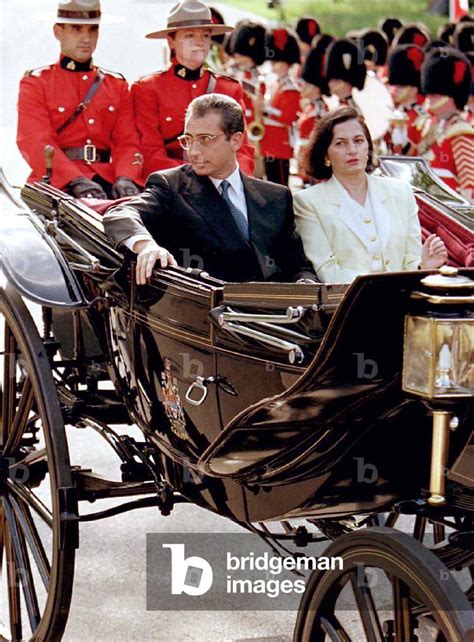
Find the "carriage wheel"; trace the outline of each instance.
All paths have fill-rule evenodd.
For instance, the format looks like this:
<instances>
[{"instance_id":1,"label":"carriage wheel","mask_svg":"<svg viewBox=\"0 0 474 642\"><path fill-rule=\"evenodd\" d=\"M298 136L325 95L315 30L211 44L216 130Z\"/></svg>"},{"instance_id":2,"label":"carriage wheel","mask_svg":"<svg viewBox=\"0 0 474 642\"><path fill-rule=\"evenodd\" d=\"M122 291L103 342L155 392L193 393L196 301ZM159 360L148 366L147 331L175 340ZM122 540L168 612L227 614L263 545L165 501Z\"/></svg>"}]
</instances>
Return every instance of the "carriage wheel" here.
<instances>
[{"instance_id":1,"label":"carriage wheel","mask_svg":"<svg viewBox=\"0 0 474 642\"><path fill-rule=\"evenodd\" d=\"M9 286L0 290L0 367L2 408L0 430L0 573L2 600L0 604L0 639L49 641L61 639L66 624L72 592L75 552L78 531L76 494L72 482L64 424L49 361L33 320L19 295Z\"/></svg>"},{"instance_id":2,"label":"carriage wheel","mask_svg":"<svg viewBox=\"0 0 474 642\"><path fill-rule=\"evenodd\" d=\"M473 624L471 607L463 592L442 562L430 551L408 535L386 528L380 527L347 534L332 543L323 554L329 558L342 557L343 570L314 571L308 582L299 610L293 642L415 642L457 642L470 639L467 632Z\"/></svg>"}]
</instances>

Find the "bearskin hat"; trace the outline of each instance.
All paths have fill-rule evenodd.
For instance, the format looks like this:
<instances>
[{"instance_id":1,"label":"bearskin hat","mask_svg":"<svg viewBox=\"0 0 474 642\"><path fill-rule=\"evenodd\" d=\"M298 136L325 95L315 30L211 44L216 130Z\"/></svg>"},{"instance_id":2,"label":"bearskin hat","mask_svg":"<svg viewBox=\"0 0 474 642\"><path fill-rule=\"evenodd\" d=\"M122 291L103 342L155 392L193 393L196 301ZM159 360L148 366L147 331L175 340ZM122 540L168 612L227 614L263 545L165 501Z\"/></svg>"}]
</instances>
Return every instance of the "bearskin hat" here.
<instances>
[{"instance_id":1,"label":"bearskin hat","mask_svg":"<svg viewBox=\"0 0 474 642\"><path fill-rule=\"evenodd\" d=\"M333 37L327 34L321 34L313 40L313 46L308 55L302 68L301 77L307 82L320 88L322 93L328 95L329 91L324 73L326 61L326 50L334 39Z\"/></svg>"},{"instance_id":2,"label":"bearskin hat","mask_svg":"<svg viewBox=\"0 0 474 642\"><path fill-rule=\"evenodd\" d=\"M211 14L211 20L213 24L220 24L224 25L225 23L223 16L218 10L213 7L209 7ZM221 44L224 42L225 34L219 35L211 35L211 40L217 44Z\"/></svg>"},{"instance_id":3,"label":"bearskin hat","mask_svg":"<svg viewBox=\"0 0 474 642\"><path fill-rule=\"evenodd\" d=\"M312 44L313 38L321 32L320 26L317 20L310 16L303 16L297 21L296 28L296 32L301 41L308 44Z\"/></svg>"},{"instance_id":4,"label":"bearskin hat","mask_svg":"<svg viewBox=\"0 0 474 642\"><path fill-rule=\"evenodd\" d=\"M408 24L401 27L391 44L393 48L402 44L415 44L423 48L431 42L431 37L426 27L420 24Z\"/></svg>"},{"instance_id":5,"label":"bearskin hat","mask_svg":"<svg viewBox=\"0 0 474 642\"><path fill-rule=\"evenodd\" d=\"M290 65L300 62L300 52L299 43L296 34L290 30L282 27L279 27L267 32L266 41L266 58L272 62L281 61L285 62Z\"/></svg>"},{"instance_id":6,"label":"bearskin hat","mask_svg":"<svg viewBox=\"0 0 474 642\"><path fill-rule=\"evenodd\" d=\"M417 45L409 44L400 45L393 50L389 57L388 64L388 83L391 85L413 86L420 89L421 85L421 69L425 55L423 49Z\"/></svg>"},{"instance_id":7,"label":"bearskin hat","mask_svg":"<svg viewBox=\"0 0 474 642\"><path fill-rule=\"evenodd\" d=\"M360 34L358 43L360 48L362 48L364 52L364 59L380 66L385 64L387 58L388 48L388 40L386 36L382 31L367 29Z\"/></svg>"},{"instance_id":8,"label":"bearskin hat","mask_svg":"<svg viewBox=\"0 0 474 642\"><path fill-rule=\"evenodd\" d=\"M460 51L464 53L474 51L474 22L465 21L457 24L453 36L453 43Z\"/></svg>"},{"instance_id":9,"label":"bearskin hat","mask_svg":"<svg viewBox=\"0 0 474 642\"><path fill-rule=\"evenodd\" d=\"M421 87L424 94L438 94L452 97L458 109L462 110L466 103L470 94L472 77L471 72L471 64L468 58L463 54L455 49L446 47L446 48L434 50L426 56L421 69Z\"/></svg>"},{"instance_id":10,"label":"bearskin hat","mask_svg":"<svg viewBox=\"0 0 474 642\"><path fill-rule=\"evenodd\" d=\"M250 22L243 22L235 28L230 37L230 42L229 46L233 55L237 53L251 58L257 66L262 64L265 60L266 31L262 24Z\"/></svg>"},{"instance_id":11,"label":"bearskin hat","mask_svg":"<svg viewBox=\"0 0 474 642\"><path fill-rule=\"evenodd\" d=\"M452 46L453 44L453 34L456 27L455 23L450 22L440 26L437 31L437 38L443 41Z\"/></svg>"},{"instance_id":12,"label":"bearskin hat","mask_svg":"<svg viewBox=\"0 0 474 642\"><path fill-rule=\"evenodd\" d=\"M395 36L399 29L403 26L401 21L397 18L393 17L388 17L382 19L379 23L378 27L387 37L388 43L391 44Z\"/></svg>"},{"instance_id":13,"label":"bearskin hat","mask_svg":"<svg viewBox=\"0 0 474 642\"><path fill-rule=\"evenodd\" d=\"M330 44L327 50L326 60L325 75L328 82L333 79L343 80L360 90L364 87L367 70L365 65L363 53L357 45L347 39L339 39Z\"/></svg>"}]
</instances>

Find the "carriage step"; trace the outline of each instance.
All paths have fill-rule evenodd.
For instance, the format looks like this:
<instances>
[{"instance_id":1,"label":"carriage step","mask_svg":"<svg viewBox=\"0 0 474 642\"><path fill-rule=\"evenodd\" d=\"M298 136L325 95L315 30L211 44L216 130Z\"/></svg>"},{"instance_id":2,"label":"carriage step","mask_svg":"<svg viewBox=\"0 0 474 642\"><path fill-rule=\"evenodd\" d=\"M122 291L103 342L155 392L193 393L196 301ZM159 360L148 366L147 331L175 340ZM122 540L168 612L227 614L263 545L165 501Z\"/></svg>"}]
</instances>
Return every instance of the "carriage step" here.
<instances>
[{"instance_id":1,"label":"carriage step","mask_svg":"<svg viewBox=\"0 0 474 642\"><path fill-rule=\"evenodd\" d=\"M79 500L94 501L101 498L123 497L136 495L151 494L156 493L156 486L154 482L147 481L135 482L124 482L106 479L88 469L84 469L79 467L73 467L72 471L78 491L78 496Z\"/></svg>"}]
</instances>

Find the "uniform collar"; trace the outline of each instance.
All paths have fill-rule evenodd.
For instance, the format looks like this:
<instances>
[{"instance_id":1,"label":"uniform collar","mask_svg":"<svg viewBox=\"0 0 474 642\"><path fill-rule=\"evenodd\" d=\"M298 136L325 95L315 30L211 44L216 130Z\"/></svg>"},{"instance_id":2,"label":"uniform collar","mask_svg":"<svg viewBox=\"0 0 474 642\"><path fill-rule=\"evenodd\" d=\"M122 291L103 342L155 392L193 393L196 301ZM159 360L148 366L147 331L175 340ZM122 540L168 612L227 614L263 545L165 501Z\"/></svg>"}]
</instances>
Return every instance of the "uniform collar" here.
<instances>
[{"instance_id":1,"label":"uniform collar","mask_svg":"<svg viewBox=\"0 0 474 642\"><path fill-rule=\"evenodd\" d=\"M61 55L59 63L60 67L68 71L76 72L80 72L89 71L93 69L92 58L85 62L80 62L73 59L65 55Z\"/></svg>"},{"instance_id":2,"label":"uniform collar","mask_svg":"<svg viewBox=\"0 0 474 642\"><path fill-rule=\"evenodd\" d=\"M202 66L195 70L190 70L192 69L187 68L179 63L176 63L173 68L174 74L178 77L185 80L190 81L195 81L200 79L203 75L204 71Z\"/></svg>"}]
</instances>

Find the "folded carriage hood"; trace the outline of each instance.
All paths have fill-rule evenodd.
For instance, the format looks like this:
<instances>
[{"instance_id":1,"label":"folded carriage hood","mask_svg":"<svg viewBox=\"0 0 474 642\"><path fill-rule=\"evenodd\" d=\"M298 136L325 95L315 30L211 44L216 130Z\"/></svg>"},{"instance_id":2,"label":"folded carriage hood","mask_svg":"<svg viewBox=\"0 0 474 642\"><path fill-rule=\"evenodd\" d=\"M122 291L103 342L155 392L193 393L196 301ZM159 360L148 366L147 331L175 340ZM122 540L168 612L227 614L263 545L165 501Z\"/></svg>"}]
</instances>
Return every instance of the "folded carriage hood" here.
<instances>
[{"instance_id":1,"label":"folded carriage hood","mask_svg":"<svg viewBox=\"0 0 474 642\"><path fill-rule=\"evenodd\" d=\"M86 305L75 276L65 260L56 242L47 234L45 225L36 215L32 213L8 183L0 169L0 272L7 281L12 284L19 293L34 302L53 307L73 308Z\"/></svg>"}]
</instances>

